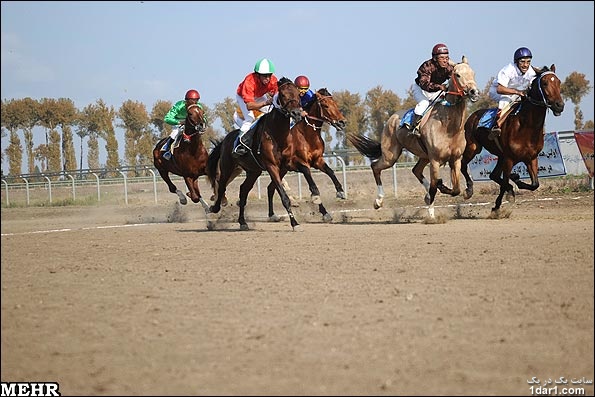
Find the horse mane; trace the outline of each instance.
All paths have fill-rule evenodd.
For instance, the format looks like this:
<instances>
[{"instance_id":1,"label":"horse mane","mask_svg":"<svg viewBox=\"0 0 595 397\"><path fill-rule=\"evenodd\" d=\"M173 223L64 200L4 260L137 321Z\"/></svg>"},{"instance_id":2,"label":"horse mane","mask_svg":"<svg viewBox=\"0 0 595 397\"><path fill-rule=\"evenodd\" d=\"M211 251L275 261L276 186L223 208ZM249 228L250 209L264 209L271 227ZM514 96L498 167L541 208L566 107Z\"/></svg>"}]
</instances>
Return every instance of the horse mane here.
<instances>
[{"instance_id":1,"label":"horse mane","mask_svg":"<svg viewBox=\"0 0 595 397\"><path fill-rule=\"evenodd\" d=\"M292 82L289 78L283 77L278 81L277 86L278 84L278 88L279 87L283 85L288 83L292 83Z\"/></svg>"},{"instance_id":2,"label":"horse mane","mask_svg":"<svg viewBox=\"0 0 595 397\"><path fill-rule=\"evenodd\" d=\"M324 87L317 90L317 94L318 93L324 96L332 96L332 94L327 90L328 89Z\"/></svg>"}]
</instances>

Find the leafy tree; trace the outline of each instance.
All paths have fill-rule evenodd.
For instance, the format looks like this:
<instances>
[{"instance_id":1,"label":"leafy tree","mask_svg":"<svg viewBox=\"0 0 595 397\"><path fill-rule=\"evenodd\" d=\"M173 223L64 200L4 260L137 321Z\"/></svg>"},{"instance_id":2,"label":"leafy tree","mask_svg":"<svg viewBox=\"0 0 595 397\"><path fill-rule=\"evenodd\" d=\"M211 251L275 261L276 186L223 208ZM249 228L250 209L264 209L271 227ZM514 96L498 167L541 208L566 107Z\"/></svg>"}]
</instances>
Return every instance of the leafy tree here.
<instances>
[{"instance_id":1,"label":"leafy tree","mask_svg":"<svg viewBox=\"0 0 595 397\"><path fill-rule=\"evenodd\" d=\"M154 139L159 139L160 137L164 137L170 134L172 127L164 122L164 118L169 110L173 105L171 101L166 101L160 100L155 103L152 109L150 116L150 121L153 126L157 129L157 133Z\"/></svg>"},{"instance_id":2,"label":"leafy tree","mask_svg":"<svg viewBox=\"0 0 595 397\"><path fill-rule=\"evenodd\" d=\"M574 71L567 76L561 86L561 93L564 99L570 99L575 106L574 112L575 114L575 129L579 130L583 128L583 114L580 108L580 103L583 97L587 95L591 90L590 81L585 78L585 74Z\"/></svg>"},{"instance_id":3,"label":"leafy tree","mask_svg":"<svg viewBox=\"0 0 595 397\"><path fill-rule=\"evenodd\" d=\"M65 98L61 98L57 100L58 118L57 122L62 131L62 140L61 144L62 154L62 161L63 159L62 168L64 170L72 170L76 169L76 159L72 131L72 126L75 125L78 119L78 111L72 100Z\"/></svg>"},{"instance_id":4,"label":"leafy tree","mask_svg":"<svg viewBox=\"0 0 595 397\"><path fill-rule=\"evenodd\" d=\"M235 100L230 97L226 97L223 102L215 103L214 114L221 122L225 134L230 132L237 128L235 125L233 117L236 108L236 104Z\"/></svg>"},{"instance_id":5,"label":"leafy tree","mask_svg":"<svg viewBox=\"0 0 595 397\"><path fill-rule=\"evenodd\" d=\"M145 164L148 159L152 158L153 138L149 126L150 119L146 109L145 105L137 101L128 100L123 103L118 112L118 117L124 122L120 126L125 129L125 158L128 165L133 166ZM147 139L147 134L150 134L151 139Z\"/></svg>"},{"instance_id":6,"label":"leafy tree","mask_svg":"<svg viewBox=\"0 0 595 397\"><path fill-rule=\"evenodd\" d=\"M10 142L6 150L7 156L9 160L8 164L9 166L9 174L14 176L18 175L22 173L22 148L21 143L16 130L10 130Z\"/></svg>"},{"instance_id":7,"label":"leafy tree","mask_svg":"<svg viewBox=\"0 0 595 397\"><path fill-rule=\"evenodd\" d=\"M367 92L366 96L365 103L371 129L372 138L379 140L380 138L386 122L391 115L398 110L401 104L401 100L396 94L391 91L384 91L381 86L377 86Z\"/></svg>"}]
</instances>

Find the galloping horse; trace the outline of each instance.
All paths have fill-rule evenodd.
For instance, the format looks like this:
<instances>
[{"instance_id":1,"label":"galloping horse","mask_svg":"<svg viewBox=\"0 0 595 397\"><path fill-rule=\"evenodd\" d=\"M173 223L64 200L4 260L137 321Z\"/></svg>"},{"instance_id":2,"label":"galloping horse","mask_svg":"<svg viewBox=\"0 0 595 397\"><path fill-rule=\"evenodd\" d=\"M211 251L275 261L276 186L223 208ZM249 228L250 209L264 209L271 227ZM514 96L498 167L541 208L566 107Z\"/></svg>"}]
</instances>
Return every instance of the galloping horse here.
<instances>
[{"instance_id":1,"label":"galloping horse","mask_svg":"<svg viewBox=\"0 0 595 397\"><path fill-rule=\"evenodd\" d=\"M177 194L179 198L179 202L183 205L187 204L186 196L174 185L169 176L169 172L183 177L189 191L185 194L195 203L200 202L207 214L209 211L209 206L203 199L200 193L198 182L198 178L202 175L206 175L206 169L208 157L208 153L202 141L201 135L206 129L206 121L203 108L197 104L192 104L187 107L187 116L185 120L184 129L181 142L170 160L165 160L161 148L167 140L167 138L161 139L156 145L153 150L154 165L162 178L168 186L170 192Z\"/></svg>"},{"instance_id":2,"label":"galloping horse","mask_svg":"<svg viewBox=\"0 0 595 397\"><path fill-rule=\"evenodd\" d=\"M346 124L345 118L331 94L326 88L321 88L315 93L315 97L306 107L307 116L293 126L289 138L291 142L281 154L283 158L282 163L281 178L289 171L298 171L303 174L309 186L312 198L312 202L318 205L324 221L331 221L332 217L327 211L321 202L319 190L312 177L310 167L316 168L330 177L336 187L336 197L346 199L344 191L334 172L328 165L323 158L325 143L320 134L323 123L327 122L338 130L343 130ZM274 214L273 205L273 198L275 186L272 182L267 186L269 214L269 220L277 222L280 218Z\"/></svg>"},{"instance_id":3,"label":"galloping horse","mask_svg":"<svg viewBox=\"0 0 595 397\"><path fill-rule=\"evenodd\" d=\"M240 187L239 200L239 216L238 220L241 230L249 230L244 214L248 194L264 169L268 172L281 198L283 204L288 213L293 230L298 230L299 225L292 212L289 198L282 185L281 179L282 161L282 153L290 143L290 116L300 122L302 111L298 89L292 81L284 77L278 81L278 91L273 102L273 110L263 115L249 133L255 134L251 147L252 151L240 157L231 156L239 130L235 130L227 134L224 139L216 144L208 159L207 174L216 192L216 200L210 209L212 213L218 213L228 184L240 173L242 169L246 172L246 178Z\"/></svg>"},{"instance_id":4,"label":"galloping horse","mask_svg":"<svg viewBox=\"0 0 595 397\"><path fill-rule=\"evenodd\" d=\"M475 73L468 64L467 59L464 55L461 63L456 64L450 78L444 100L435 104L422 120L419 137L412 134L405 126L399 127L400 117L396 113L391 116L384 127L380 143L364 136L352 134L348 135L349 141L364 155L372 160L371 166L377 186L377 197L374 204L375 210L383 205L384 192L380 176L382 170L389 168L396 162L404 148L420 158L412 170L413 173L426 190L425 202L428 206L429 217L434 218L434 201L437 190L452 196L460 195L460 178L461 160L465 145L465 141L463 125L466 118L467 97L474 102L480 97L475 78ZM447 188L439 177L439 166L449 163L452 188ZM426 164L430 164L430 183L425 179L423 172Z\"/></svg>"},{"instance_id":5,"label":"galloping horse","mask_svg":"<svg viewBox=\"0 0 595 397\"><path fill-rule=\"evenodd\" d=\"M490 175L490 179L501 185L492 213L497 217L505 193L509 193L513 200L515 196L514 190L508 179L515 183L518 188L533 191L539 187L538 174L538 156L544 145L544 124L547 111L550 108L555 116L560 116L564 109L564 103L560 90L561 83L555 72L555 66L553 63L550 68L544 67L537 74L519 105L505 120L502 126L500 137L493 141L488 138L489 130L478 126L480 119L490 109L480 109L471 114L465 124L466 147L464 151L461 170L466 182L465 199L469 199L473 194L473 182L468 172L468 164L484 148L498 157L497 163ZM519 175L511 171L518 162L522 162L526 165L531 181L531 185L521 181Z\"/></svg>"}]
</instances>

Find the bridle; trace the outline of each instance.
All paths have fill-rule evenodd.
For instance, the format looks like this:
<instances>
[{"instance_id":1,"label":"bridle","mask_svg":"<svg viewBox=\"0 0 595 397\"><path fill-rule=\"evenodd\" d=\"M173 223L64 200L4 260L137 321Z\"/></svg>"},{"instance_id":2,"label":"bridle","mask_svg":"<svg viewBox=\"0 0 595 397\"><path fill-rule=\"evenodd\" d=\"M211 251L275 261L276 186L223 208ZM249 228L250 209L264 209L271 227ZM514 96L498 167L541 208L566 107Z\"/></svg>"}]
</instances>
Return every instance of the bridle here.
<instances>
[{"instance_id":1,"label":"bridle","mask_svg":"<svg viewBox=\"0 0 595 397\"><path fill-rule=\"evenodd\" d=\"M333 98L329 94L328 96L324 96L320 94L317 94L315 103L317 104L320 109L320 117L313 116L308 113L304 118L305 123L309 126L315 130L321 129L324 122L328 122L332 125L336 125L338 122L338 120L334 120L330 118L324 114L324 109L321 104L325 100ZM309 119L321 122L322 124L319 126L317 126L313 123L309 122Z\"/></svg>"},{"instance_id":2,"label":"bridle","mask_svg":"<svg viewBox=\"0 0 595 397\"><path fill-rule=\"evenodd\" d=\"M531 95L534 90L534 83L530 86L528 91L528 95L526 95L526 99L532 104L538 106L545 107L550 109L553 107L546 98L541 85L541 79L546 75L551 74L557 77L554 72L550 71L545 71L539 75L536 79L537 79L537 88L540 98L534 99Z\"/></svg>"},{"instance_id":3,"label":"bridle","mask_svg":"<svg viewBox=\"0 0 595 397\"><path fill-rule=\"evenodd\" d=\"M285 107L280 104L278 100L278 93L277 95L274 99L273 104L274 109L275 109L280 112L284 117L288 118L292 117L292 112L286 108L291 102L295 101L297 102L299 106L299 101L293 100L288 101ZM284 86L288 84L291 84L295 86L295 84L289 80L279 85L279 89ZM297 91L297 86L296 89Z\"/></svg>"},{"instance_id":4,"label":"bridle","mask_svg":"<svg viewBox=\"0 0 595 397\"><path fill-rule=\"evenodd\" d=\"M206 130L206 123L207 125L206 117L203 112L201 120L195 123L190 116L190 111L193 107L197 107L202 110L201 106L197 104L192 104L187 107L188 116L187 114L186 120L190 125L194 131L191 133L187 133L186 129L184 130L183 135L184 139L188 140L192 137L197 134L203 134Z\"/></svg>"}]
</instances>

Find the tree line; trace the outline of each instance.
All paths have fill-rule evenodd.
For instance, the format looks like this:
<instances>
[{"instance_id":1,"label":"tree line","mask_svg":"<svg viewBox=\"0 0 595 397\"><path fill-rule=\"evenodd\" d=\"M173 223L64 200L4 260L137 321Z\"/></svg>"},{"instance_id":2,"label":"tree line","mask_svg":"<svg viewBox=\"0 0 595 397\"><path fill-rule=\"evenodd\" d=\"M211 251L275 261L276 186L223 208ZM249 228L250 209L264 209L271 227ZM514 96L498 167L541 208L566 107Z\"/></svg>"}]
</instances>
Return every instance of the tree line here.
<instances>
[{"instance_id":1,"label":"tree line","mask_svg":"<svg viewBox=\"0 0 595 397\"><path fill-rule=\"evenodd\" d=\"M174 103L159 99L148 113L145 104L127 99L117 110L100 99L79 111L72 100L65 98L44 98L37 100L28 98L3 100L1 104L1 127L2 137L9 136L9 145L1 151L2 160L6 157L9 167L8 174L14 176L23 174L22 163L26 159L26 174L70 172L83 168L84 144L86 139L86 156L88 168L93 169L101 168L114 169L124 166L140 166L152 163L152 150L158 139L170 134L172 126L165 123L162 119ZM386 121L395 112L412 108L416 103L410 88L407 92L407 98L401 98L397 94L378 85L367 92L365 96L345 90L334 92L333 96L347 120L346 130L332 132L326 122L322 130L327 151L348 149L347 133L363 133L378 140ZM205 143L222 138L227 132L234 130L233 115L236 101L229 97L211 107L204 105L209 125L202 139ZM563 100L570 100L574 106L574 126L576 130L593 128L593 120L583 121L583 114L580 108L580 102L591 90L590 81L586 80L585 75L575 71L570 74L561 85ZM490 78L476 103L468 103L469 114L478 109L496 107L496 103L487 95L494 78ZM45 132L45 142L34 147L32 130L36 127L42 127ZM118 150L120 143L116 138L115 127L124 129L124 158L120 158ZM99 164L99 141L103 141L107 155L106 164ZM78 139L80 157L77 162L74 148L76 135ZM224 131L216 130L211 126L218 118Z\"/></svg>"}]
</instances>

